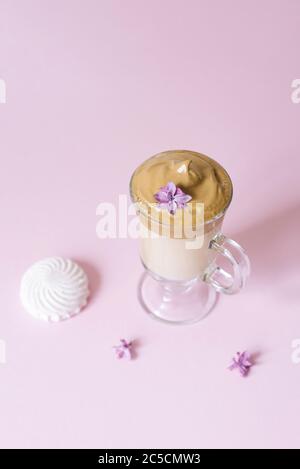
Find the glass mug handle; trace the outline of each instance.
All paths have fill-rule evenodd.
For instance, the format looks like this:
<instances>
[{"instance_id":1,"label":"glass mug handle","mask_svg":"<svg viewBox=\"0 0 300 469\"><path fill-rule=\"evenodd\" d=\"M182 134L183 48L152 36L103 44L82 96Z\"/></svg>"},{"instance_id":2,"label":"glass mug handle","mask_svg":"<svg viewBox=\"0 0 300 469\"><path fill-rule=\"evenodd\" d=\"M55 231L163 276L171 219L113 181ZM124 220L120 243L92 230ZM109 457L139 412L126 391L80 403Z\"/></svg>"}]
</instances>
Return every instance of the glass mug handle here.
<instances>
[{"instance_id":1,"label":"glass mug handle","mask_svg":"<svg viewBox=\"0 0 300 469\"><path fill-rule=\"evenodd\" d=\"M231 265L233 273L230 273L215 264L207 271L204 277L204 280L215 288L219 292L227 294L234 294L240 291L244 286L246 280L250 273L250 262L248 257L243 248L238 243L222 234L218 234L210 243L209 248L215 251L229 262Z\"/></svg>"}]
</instances>

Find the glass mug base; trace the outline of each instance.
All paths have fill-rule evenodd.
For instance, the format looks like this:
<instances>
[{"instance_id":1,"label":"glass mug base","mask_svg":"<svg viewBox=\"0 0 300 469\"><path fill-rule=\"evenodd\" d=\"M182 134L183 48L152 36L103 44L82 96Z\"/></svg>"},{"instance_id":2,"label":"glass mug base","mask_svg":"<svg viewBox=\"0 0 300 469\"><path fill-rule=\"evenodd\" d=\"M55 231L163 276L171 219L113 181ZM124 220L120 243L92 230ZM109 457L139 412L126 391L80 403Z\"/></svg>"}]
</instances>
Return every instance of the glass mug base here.
<instances>
[{"instance_id":1,"label":"glass mug base","mask_svg":"<svg viewBox=\"0 0 300 469\"><path fill-rule=\"evenodd\" d=\"M138 297L141 304L145 311L153 318L165 323L178 325L193 324L201 320L208 315L215 306L218 299L218 294L214 287L198 278L185 282L169 281L158 277L146 270L142 275L138 287Z\"/></svg>"}]
</instances>

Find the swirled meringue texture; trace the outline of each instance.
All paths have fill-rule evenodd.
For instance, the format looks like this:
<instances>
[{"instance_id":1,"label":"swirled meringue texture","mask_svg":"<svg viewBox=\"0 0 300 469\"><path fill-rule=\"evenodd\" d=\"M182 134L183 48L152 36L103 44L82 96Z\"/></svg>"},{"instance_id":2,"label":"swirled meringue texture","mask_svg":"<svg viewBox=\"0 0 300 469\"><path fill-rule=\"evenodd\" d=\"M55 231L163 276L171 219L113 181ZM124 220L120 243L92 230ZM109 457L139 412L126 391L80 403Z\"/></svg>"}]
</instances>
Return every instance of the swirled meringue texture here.
<instances>
[{"instance_id":1,"label":"swirled meringue texture","mask_svg":"<svg viewBox=\"0 0 300 469\"><path fill-rule=\"evenodd\" d=\"M37 319L53 322L58 322L72 317L78 314L87 303L87 299L89 295L88 280L87 276L83 269L76 263L72 260L59 257L51 257L37 262L30 267L22 277L20 294L22 304L26 311Z\"/></svg>"}]
</instances>

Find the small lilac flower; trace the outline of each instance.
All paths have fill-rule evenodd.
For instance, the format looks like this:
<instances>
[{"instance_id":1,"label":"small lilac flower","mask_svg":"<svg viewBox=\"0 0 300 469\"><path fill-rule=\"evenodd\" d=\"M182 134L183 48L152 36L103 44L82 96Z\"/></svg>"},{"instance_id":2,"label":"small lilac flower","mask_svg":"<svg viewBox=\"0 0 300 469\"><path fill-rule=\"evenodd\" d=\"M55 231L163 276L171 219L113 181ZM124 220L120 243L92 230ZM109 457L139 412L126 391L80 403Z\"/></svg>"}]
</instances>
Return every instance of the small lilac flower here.
<instances>
[{"instance_id":1,"label":"small lilac flower","mask_svg":"<svg viewBox=\"0 0 300 469\"><path fill-rule=\"evenodd\" d=\"M241 375L241 376L245 377L247 375L250 368L253 364L250 360L250 355L247 351L241 352L243 353L237 352L235 356L235 357L232 358L232 362L228 368L231 371L235 369L238 369Z\"/></svg>"},{"instance_id":2,"label":"small lilac flower","mask_svg":"<svg viewBox=\"0 0 300 469\"><path fill-rule=\"evenodd\" d=\"M186 194L178 187L172 182L169 182L166 186L162 187L154 196L157 202L159 202L159 208L166 208L170 214L174 215L177 209L185 208L187 203L193 198Z\"/></svg>"},{"instance_id":3,"label":"small lilac flower","mask_svg":"<svg viewBox=\"0 0 300 469\"><path fill-rule=\"evenodd\" d=\"M119 345L113 347L115 350L117 358L120 359L125 358L129 360L132 358L132 342L128 342L124 339L121 339Z\"/></svg>"}]
</instances>

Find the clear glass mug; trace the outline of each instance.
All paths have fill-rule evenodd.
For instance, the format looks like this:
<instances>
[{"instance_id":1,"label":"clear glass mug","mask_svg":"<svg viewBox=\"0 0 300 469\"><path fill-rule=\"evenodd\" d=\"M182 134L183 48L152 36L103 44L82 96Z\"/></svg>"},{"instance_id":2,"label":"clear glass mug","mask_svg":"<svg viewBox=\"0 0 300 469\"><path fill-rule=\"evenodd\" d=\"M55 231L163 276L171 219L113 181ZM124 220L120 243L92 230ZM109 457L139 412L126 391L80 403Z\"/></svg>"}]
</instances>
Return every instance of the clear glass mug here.
<instances>
[{"instance_id":1,"label":"clear glass mug","mask_svg":"<svg viewBox=\"0 0 300 469\"><path fill-rule=\"evenodd\" d=\"M218 293L235 294L243 288L250 271L250 262L244 250L238 243L224 235L221 230L225 214L230 202L224 211L216 215L213 219L203 222L200 232L201 242L198 247L187 244L196 241L199 233L195 232L195 240L189 240L182 238L175 238L166 233L163 224L156 219L150 218L149 214L142 210L136 204L136 210L140 220L140 257L145 270L140 280L138 288L138 296L141 304L146 311L155 318L168 323L179 324L189 324L199 321L209 313L217 302ZM134 202L134 198L131 191L131 197Z\"/></svg>"}]
</instances>

